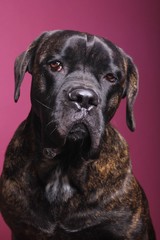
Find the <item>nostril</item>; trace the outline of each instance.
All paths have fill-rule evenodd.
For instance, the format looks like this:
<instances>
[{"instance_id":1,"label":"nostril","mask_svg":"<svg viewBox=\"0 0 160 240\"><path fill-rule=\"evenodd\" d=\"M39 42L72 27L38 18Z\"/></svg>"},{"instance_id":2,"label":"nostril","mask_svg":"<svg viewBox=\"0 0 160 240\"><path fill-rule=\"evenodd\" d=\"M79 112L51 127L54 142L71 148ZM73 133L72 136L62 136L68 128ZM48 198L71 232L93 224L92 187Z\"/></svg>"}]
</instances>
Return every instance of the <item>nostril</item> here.
<instances>
[{"instance_id":1,"label":"nostril","mask_svg":"<svg viewBox=\"0 0 160 240\"><path fill-rule=\"evenodd\" d=\"M78 103L82 103L83 101L83 96L81 95L77 95L77 101Z\"/></svg>"},{"instance_id":2,"label":"nostril","mask_svg":"<svg viewBox=\"0 0 160 240\"><path fill-rule=\"evenodd\" d=\"M74 89L76 90L72 90L69 94L69 99L74 102L80 106L78 107L89 109L91 109L91 107L99 105L98 104L98 97L97 95L93 90L89 89Z\"/></svg>"},{"instance_id":3,"label":"nostril","mask_svg":"<svg viewBox=\"0 0 160 240\"><path fill-rule=\"evenodd\" d=\"M89 105L97 106L98 104L98 97L93 97L95 96L89 98L89 103L88 101Z\"/></svg>"}]
</instances>

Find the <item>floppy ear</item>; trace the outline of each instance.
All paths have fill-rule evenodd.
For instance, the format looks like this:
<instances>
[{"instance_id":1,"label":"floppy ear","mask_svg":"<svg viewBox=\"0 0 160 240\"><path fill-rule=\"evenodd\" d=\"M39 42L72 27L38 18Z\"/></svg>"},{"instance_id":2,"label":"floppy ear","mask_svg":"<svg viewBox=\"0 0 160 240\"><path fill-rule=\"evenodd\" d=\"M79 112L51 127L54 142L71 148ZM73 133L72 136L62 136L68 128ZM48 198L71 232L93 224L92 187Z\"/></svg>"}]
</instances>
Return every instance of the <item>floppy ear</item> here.
<instances>
[{"instance_id":1,"label":"floppy ear","mask_svg":"<svg viewBox=\"0 0 160 240\"><path fill-rule=\"evenodd\" d=\"M20 94L20 90L21 84L23 80L24 76L27 71L32 74L32 67L34 59L35 54L38 46L39 46L39 44L46 33L44 33L34 41L33 42L26 51L21 54L21 55L16 58L14 66L15 85L14 98L15 102L17 102L19 98Z\"/></svg>"},{"instance_id":2,"label":"floppy ear","mask_svg":"<svg viewBox=\"0 0 160 240\"><path fill-rule=\"evenodd\" d=\"M126 86L125 95L127 99L126 110L126 120L128 127L131 131L134 131L136 126L135 127L135 122L133 110L133 106L138 92L138 73L137 69L132 60L130 57L127 57L127 79Z\"/></svg>"}]
</instances>

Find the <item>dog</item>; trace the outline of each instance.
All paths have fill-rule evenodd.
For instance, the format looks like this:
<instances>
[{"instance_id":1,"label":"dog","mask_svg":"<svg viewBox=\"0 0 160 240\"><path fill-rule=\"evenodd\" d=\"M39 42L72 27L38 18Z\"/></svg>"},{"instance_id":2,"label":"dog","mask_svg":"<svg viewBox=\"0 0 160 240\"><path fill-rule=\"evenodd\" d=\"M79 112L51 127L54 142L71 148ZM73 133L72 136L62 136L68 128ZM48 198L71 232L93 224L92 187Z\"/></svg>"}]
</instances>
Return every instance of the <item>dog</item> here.
<instances>
[{"instance_id":1,"label":"dog","mask_svg":"<svg viewBox=\"0 0 160 240\"><path fill-rule=\"evenodd\" d=\"M131 58L120 48L107 39L82 32L67 30L58 30L43 33L15 60L15 87L14 100L18 101L20 94L20 89L25 73L29 72L32 76L31 97L31 110L26 120L20 124L7 148L3 170L0 182L0 206L1 212L6 222L12 231L12 239L17 240L81 240L152 240L156 239L149 211L148 203L144 192L133 175L127 143L120 134L110 123L122 99L126 97L126 118L128 127L131 131L135 131L135 123L133 111L133 107L138 91L138 71Z\"/></svg>"}]
</instances>

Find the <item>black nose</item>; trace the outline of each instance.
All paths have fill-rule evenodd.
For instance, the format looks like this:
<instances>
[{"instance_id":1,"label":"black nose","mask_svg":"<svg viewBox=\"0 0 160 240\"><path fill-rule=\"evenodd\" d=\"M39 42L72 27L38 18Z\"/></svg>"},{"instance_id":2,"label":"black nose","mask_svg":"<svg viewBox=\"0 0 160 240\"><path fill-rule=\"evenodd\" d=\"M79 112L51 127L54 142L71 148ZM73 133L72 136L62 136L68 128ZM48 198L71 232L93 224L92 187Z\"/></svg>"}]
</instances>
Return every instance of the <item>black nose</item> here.
<instances>
[{"instance_id":1,"label":"black nose","mask_svg":"<svg viewBox=\"0 0 160 240\"><path fill-rule=\"evenodd\" d=\"M77 106L79 108L84 108L88 110L91 110L93 107L98 105L98 98L97 94L92 90L90 89L76 89L72 90L69 94L69 99L74 102Z\"/></svg>"}]
</instances>

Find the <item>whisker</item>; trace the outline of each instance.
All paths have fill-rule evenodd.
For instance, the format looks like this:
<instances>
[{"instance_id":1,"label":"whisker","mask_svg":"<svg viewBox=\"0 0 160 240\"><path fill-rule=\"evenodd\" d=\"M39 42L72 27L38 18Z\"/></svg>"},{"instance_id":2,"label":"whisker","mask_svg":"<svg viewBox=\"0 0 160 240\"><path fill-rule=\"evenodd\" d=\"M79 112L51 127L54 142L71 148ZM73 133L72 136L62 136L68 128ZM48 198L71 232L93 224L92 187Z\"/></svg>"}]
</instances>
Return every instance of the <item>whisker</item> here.
<instances>
[{"instance_id":1,"label":"whisker","mask_svg":"<svg viewBox=\"0 0 160 240\"><path fill-rule=\"evenodd\" d=\"M53 118L51 121L46 124L46 129L51 123L55 123L54 122Z\"/></svg>"},{"instance_id":2,"label":"whisker","mask_svg":"<svg viewBox=\"0 0 160 240\"><path fill-rule=\"evenodd\" d=\"M40 104L46 108L50 110L51 110L53 109L49 107L40 101L36 99L34 100L36 101Z\"/></svg>"},{"instance_id":3,"label":"whisker","mask_svg":"<svg viewBox=\"0 0 160 240\"><path fill-rule=\"evenodd\" d=\"M57 128L58 127L55 127L50 134L50 137L52 135Z\"/></svg>"}]
</instances>

